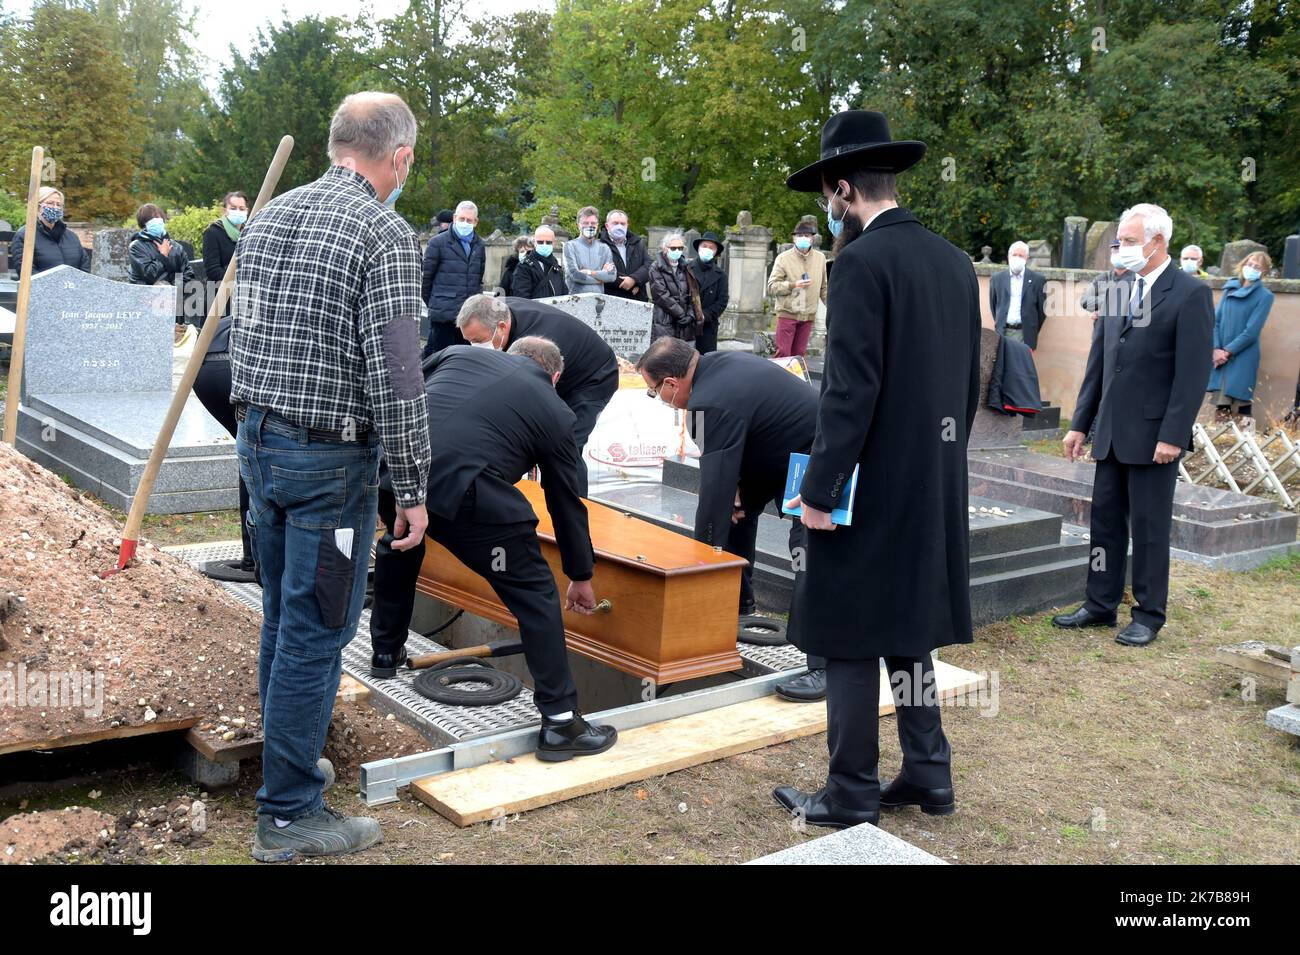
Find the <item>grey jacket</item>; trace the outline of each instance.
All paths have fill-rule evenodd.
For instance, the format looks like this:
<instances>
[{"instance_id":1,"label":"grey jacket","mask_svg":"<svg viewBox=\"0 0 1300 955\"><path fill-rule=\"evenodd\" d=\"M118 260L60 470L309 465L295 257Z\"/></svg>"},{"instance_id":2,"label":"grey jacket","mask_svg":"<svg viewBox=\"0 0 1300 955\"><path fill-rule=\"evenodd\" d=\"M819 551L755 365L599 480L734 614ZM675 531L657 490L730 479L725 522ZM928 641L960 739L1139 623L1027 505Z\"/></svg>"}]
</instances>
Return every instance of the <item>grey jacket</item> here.
<instances>
[{"instance_id":1,"label":"grey jacket","mask_svg":"<svg viewBox=\"0 0 1300 955\"><path fill-rule=\"evenodd\" d=\"M608 246L597 238L589 244L580 237L565 241L563 249L568 290L571 294L604 292L604 283L616 281L617 273L612 261L613 253ZM597 275L583 274L582 269L597 269Z\"/></svg>"}]
</instances>

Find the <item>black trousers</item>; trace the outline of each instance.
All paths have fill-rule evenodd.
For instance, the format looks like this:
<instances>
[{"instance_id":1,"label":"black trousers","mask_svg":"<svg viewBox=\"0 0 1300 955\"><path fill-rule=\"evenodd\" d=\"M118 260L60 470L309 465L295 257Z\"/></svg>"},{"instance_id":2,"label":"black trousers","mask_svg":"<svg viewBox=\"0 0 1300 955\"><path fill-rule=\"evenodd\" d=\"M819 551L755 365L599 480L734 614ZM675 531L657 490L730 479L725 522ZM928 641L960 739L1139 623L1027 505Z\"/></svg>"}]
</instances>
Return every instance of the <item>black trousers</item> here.
<instances>
[{"instance_id":1,"label":"black trousers","mask_svg":"<svg viewBox=\"0 0 1300 955\"><path fill-rule=\"evenodd\" d=\"M427 357L434 352L453 345L468 343L454 322L430 322L429 337L422 353L422 358Z\"/></svg>"},{"instance_id":2,"label":"black trousers","mask_svg":"<svg viewBox=\"0 0 1300 955\"><path fill-rule=\"evenodd\" d=\"M566 403L575 416L574 428L578 455L578 490L581 497L588 497L588 471L585 453L585 446L597 422L599 416L617 391L619 384L618 374L614 374L607 380L572 394L566 399Z\"/></svg>"},{"instance_id":3,"label":"black trousers","mask_svg":"<svg viewBox=\"0 0 1300 955\"><path fill-rule=\"evenodd\" d=\"M742 509L746 516L730 527L725 550L745 559L749 563L742 569L739 608L742 612L755 605L753 586L753 565L756 554L756 538L760 515L774 499L779 503L784 491L783 487L778 490L748 494L742 490ZM805 529L800 520L790 518L789 547L795 574L801 573L805 535ZM825 658L809 654L807 663L808 669L820 669L826 666Z\"/></svg>"},{"instance_id":4,"label":"black trousers","mask_svg":"<svg viewBox=\"0 0 1300 955\"><path fill-rule=\"evenodd\" d=\"M879 720L880 660L876 659L831 659L826 662L829 769L827 791L834 802L847 808L869 810L879 807ZM884 657L894 694L902 761L900 776L915 785L927 788L951 788L951 749L942 729L932 659L927 653L920 657Z\"/></svg>"},{"instance_id":5,"label":"black trousers","mask_svg":"<svg viewBox=\"0 0 1300 955\"><path fill-rule=\"evenodd\" d=\"M1113 614L1122 600L1125 584L1128 543L1131 531L1133 556L1132 577L1134 599L1133 620L1157 631L1165 624L1168 592L1173 497L1178 473L1176 461L1165 464L1126 465L1116 460L1113 453L1097 463L1093 488L1090 528L1090 564L1085 607L1096 614Z\"/></svg>"},{"instance_id":6,"label":"black trousers","mask_svg":"<svg viewBox=\"0 0 1300 955\"><path fill-rule=\"evenodd\" d=\"M577 693L568 662L559 592L552 572L541 552L533 523L487 524L473 521L474 501L472 488L454 521L431 515L427 535L445 547L468 568L484 578L517 621L528 669L533 681L534 702L541 713L550 716L577 708ZM382 543L377 548L371 621L372 646L375 652L395 653L405 642L414 605L415 587L424 554L424 543L407 551L396 551ZM378 513L391 535L396 511L392 493L380 488Z\"/></svg>"},{"instance_id":7,"label":"black trousers","mask_svg":"<svg viewBox=\"0 0 1300 955\"><path fill-rule=\"evenodd\" d=\"M230 402L231 386L230 361L204 361L194 382L193 391L210 415L235 438L237 436L238 424L234 407ZM241 476L238 483L240 521L243 559L252 560L252 549L246 522L246 515L249 505L248 491Z\"/></svg>"},{"instance_id":8,"label":"black trousers","mask_svg":"<svg viewBox=\"0 0 1300 955\"><path fill-rule=\"evenodd\" d=\"M702 328L699 332L694 343L697 351L701 354L717 351L717 341L719 324L717 320L710 321L706 320Z\"/></svg>"}]
</instances>

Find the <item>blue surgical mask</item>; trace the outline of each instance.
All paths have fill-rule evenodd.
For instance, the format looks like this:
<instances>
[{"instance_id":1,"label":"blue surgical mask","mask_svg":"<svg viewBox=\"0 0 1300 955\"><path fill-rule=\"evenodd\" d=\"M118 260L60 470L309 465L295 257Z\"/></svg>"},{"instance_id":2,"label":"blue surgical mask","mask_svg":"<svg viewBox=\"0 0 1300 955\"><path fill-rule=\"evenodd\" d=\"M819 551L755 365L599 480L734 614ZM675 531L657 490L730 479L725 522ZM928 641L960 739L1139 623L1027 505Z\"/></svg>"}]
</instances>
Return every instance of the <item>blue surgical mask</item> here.
<instances>
[{"instance_id":1,"label":"blue surgical mask","mask_svg":"<svg viewBox=\"0 0 1300 955\"><path fill-rule=\"evenodd\" d=\"M794 240L794 244L797 249L802 252L806 252L811 248L812 242L811 238L805 237L801 237Z\"/></svg>"},{"instance_id":2,"label":"blue surgical mask","mask_svg":"<svg viewBox=\"0 0 1300 955\"><path fill-rule=\"evenodd\" d=\"M453 225L456 235L462 238L468 238L473 234L475 227L473 224L461 221L457 221Z\"/></svg>"},{"instance_id":3,"label":"blue surgical mask","mask_svg":"<svg viewBox=\"0 0 1300 955\"><path fill-rule=\"evenodd\" d=\"M396 187L388 196L384 201L384 205L391 209L394 208L403 191L405 182L409 178L410 164L408 161L407 170L407 177L398 183ZM398 176L396 164L396 159L399 150L394 150L393 161L393 170L396 179Z\"/></svg>"},{"instance_id":4,"label":"blue surgical mask","mask_svg":"<svg viewBox=\"0 0 1300 955\"><path fill-rule=\"evenodd\" d=\"M40 217L47 225L52 226L56 224L63 219L64 211L62 208L48 206L40 209Z\"/></svg>"},{"instance_id":5,"label":"blue surgical mask","mask_svg":"<svg viewBox=\"0 0 1300 955\"><path fill-rule=\"evenodd\" d=\"M545 258L550 256L553 250L552 244L548 243L537 243L534 250L538 256Z\"/></svg>"},{"instance_id":6,"label":"blue surgical mask","mask_svg":"<svg viewBox=\"0 0 1300 955\"><path fill-rule=\"evenodd\" d=\"M1144 252L1144 245L1132 246L1122 246L1111 253L1111 264L1116 268L1123 268L1135 273L1139 272L1148 265L1149 257Z\"/></svg>"},{"instance_id":7,"label":"blue surgical mask","mask_svg":"<svg viewBox=\"0 0 1300 955\"><path fill-rule=\"evenodd\" d=\"M827 207L827 219L829 232L832 238L836 238L842 233L844 222L844 216L847 215L847 208L840 218L834 218L832 211L834 198L840 194L838 185Z\"/></svg>"},{"instance_id":8,"label":"blue surgical mask","mask_svg":"<svg viewBox=\"0 0 1300 955\"><path fill-rule=\"evenodd\" d=\"M715 256L714 250L707 248L701 248L698 252L698 257L701 262L707 263L712 261Z\"/></svg>"},{"instance_id":9,"label":"blue surgical mask","mask_svg":"<svg viewBox=\"0 0 1300 955\"><path fill-rule=\"evenodd\" d=\"M1258 281L1261 277L1261 271L1256 268L1247 266L1242 268L1242 275L1245 280L1251 282Z\"/></svg>"},{"instance_id":10,"label":"blue surgical mask","mask_svg":"<svg viewBox=\"0 0 1300 955\"><path fill-rule=\"evenodd\" d=\"M242 226L247 220L247 212L242 210L233 210L228 212L226 217L231 224L238 228Z\"/></svg>"},{"instance_id":11,"label":"blue surgical mask","mask_svg":"<svg viewBox=\"0 0 1300 955\"><path fill-rule=\"evenodd\" d=\"M670 262L675 263L679 261L683 253L682 250L675 249L667 251L667 257Z\"/></svg>"},{"instance_id":12,"label":"blue surgical mask","mask_svg":"<svg viewBox=\"0 0 1300 955\"><path fill-rule=\"evenodd\" d=\"M152 237L156 239L164 238L167 234L165 220L156 216L145 224L145 231Z\"/></svg>"}]
</instances>

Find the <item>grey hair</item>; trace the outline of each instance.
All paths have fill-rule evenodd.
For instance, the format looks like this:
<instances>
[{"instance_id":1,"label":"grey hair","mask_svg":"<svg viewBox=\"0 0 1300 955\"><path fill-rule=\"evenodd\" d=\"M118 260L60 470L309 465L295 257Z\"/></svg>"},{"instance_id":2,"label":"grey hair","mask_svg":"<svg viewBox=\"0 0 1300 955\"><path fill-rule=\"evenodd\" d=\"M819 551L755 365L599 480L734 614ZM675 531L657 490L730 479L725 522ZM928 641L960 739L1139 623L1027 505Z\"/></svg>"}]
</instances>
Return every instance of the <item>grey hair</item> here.
<instances>
[{"instance_id":1,"label":"grey hair","mask_svg":"<svg viewBox=\"0 0 1300 955\"><path fill-rule=\"evenodd\" d=\"M1028 257L1028 247L1027 243L1021 240L1016 240L1008 247L1008 256L1014 254L1017 249L1023 249L1026 257Z\"/></svg>"},{"instance_id":2,"label":"grey hair","mask_svg":"<svg viewBox=\"0 0 1300 955\"><path fill-rule=\"evenodd\" d=\"M599 221L599 213L597 208L593 206L586 206L579 210L576 221L580 224L582 219L591 216L596 217Z\"/></svg>"},{"instance_id":3,"label":"grey hair","mask_svg":"<svg viewBox=\"0 0 1300 955\"><path fill-rule=\"evenodd\" d=\"M1194 251L1197 257L1203 259L1204 255L1202 248L1198 245L1194 244L1190 244L1182 248L1180 253L1180 257L1186 254L1190 251Z\"/></svg>"},{"instance_id":4,"label":"grey hair","mask_svg":"<svg viewBox=\"0 0 1300 955\"><path fill-rule=\"evenodd\" d=\"M684 235L681 231L667 233L661 241L661 249L667 249L669 243L675 239L681 239L685 244Z\"/></svg>"},{"instance_id":5,"label":"grey hair","mask_svg":"<svg viewBox=\"0 0 1300 955\"><path fill-rule=\"evenodd\" d=\"M413 112L398 95L375 91L365 91L346 96L335 112L330 123L328 154L331 161L336 163L345 156L358 156L371 161L385 160L401 147L415 147L417 126Z\"/></svg>"},{"instance_id":6,"label":"grey hair","mask_svg":"<svg viewBox=\"0 0 1300 955\"><path fill-rule=\"evenodd\" d=\"M541 336L525 336L512 344L507 351L508 354L526 357L535 361L551 377L563 372L564 362L561 351L553 341Z\"/></svg>"},{"instance_id":7,"label":"grey hair","mask_svg":"<svg viewBox=\"0 0 1300 955\"><path fill-rule=\"evenodd\" d=\"M478 215L478 208L475 203L469 200L463 200L456 205L455 214L459 214L464 210L471 210L476 219Z\"/></svg>"},{"instance_id":8,"label":"grey hair","mask_svg":"<svg viewBox=\"0 0 1300 955\"><path fill-rule=\"evenodd\" d=\"M1142 219L1144 244L1150 241L1157 235L1162 235L1166 242L1166 247L1171 242L1173 231L1172 221L1167 211L1160 206L1148 203L1141 203L1124 210L1118 224L1122 224L1129 219L1136 216Z\"/></svg>"},{"instance_id":9,"label":"grey hair","mask_svg":"<svg viewBox=\"0 0 1300 955\"><path fill-rule=\"evenodd\" d=\"M625 218L629 218L626 212L620 209L610 209L605 218L606 224L614 217L620 215Z\"/></svg>"},{"instance_id":10,"label":"grey hair","mask_svg":"<svg viewBox=\"0 0 1300 955\"><path fill-rule=\"evenodd\" d=\"M486 293L478 293L467 298L457 314L456 326L463 331L470 323L476 322L489 329L495 329L497 322L512 318L509 308L502 299Z\"/></svg>"}]
</instances>

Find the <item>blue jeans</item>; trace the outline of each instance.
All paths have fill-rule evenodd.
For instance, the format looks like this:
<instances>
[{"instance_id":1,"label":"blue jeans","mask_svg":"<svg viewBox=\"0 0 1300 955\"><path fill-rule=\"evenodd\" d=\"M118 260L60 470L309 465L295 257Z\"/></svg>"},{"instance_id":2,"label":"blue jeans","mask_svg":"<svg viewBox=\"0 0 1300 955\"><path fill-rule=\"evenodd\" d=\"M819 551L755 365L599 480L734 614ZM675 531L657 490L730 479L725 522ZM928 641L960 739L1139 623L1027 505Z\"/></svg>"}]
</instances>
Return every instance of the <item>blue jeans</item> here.
<instances>
[{"instance_id":1,"label":"blue jeans","mask_svg":"<svg viewBox=\"0 0 1300 955\"><path fill-rule=\"evenodd\" d=\"M363 606L368 564L377 513L379 445L373 434L366 442L338 443L318 440L273 412L250 406L238 428L237 445L240 473L250 493L247 521L262 587L263 613L259 660L259 686L264 734L263 785L256 795L260 812L291 820L320 811L324 778L315 765L324 747L341 673L341 649L353 638ZM341 551L336 530L351 528L351 556Z\"/></svg>"}]
</instances>

